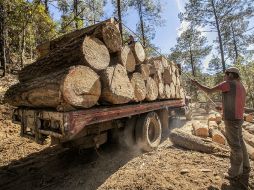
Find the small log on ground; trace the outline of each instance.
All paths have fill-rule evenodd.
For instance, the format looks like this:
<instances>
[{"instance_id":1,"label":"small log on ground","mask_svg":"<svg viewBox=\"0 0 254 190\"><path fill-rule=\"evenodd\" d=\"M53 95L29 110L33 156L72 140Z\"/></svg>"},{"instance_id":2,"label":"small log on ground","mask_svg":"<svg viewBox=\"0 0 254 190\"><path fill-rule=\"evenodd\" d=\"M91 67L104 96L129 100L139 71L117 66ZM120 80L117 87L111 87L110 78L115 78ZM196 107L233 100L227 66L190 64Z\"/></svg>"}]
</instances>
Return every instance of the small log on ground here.
<instances>
[{"instance_id":1,"label":"small log on ground","mask_svg":"<svg viewBox=\"0 0 254 190\"><path fill-rule=\"evenodd\" d=\"M201 124L200 122L196 121L192 123L193 133L195 135L200 137L207 138L209 135L208 126L205 124Z\"/></svg>"},{"instance_id":2,"label":"small log on ground","mask_svg":"<svg viewBox=\"0 0 254 190\"><path fill-rule=\"evenodd\" d=\"M136 42L130 46L136 59L136 64L140 64L144 62L146 57L144 49L140 42Z\"/></svg>"},{"instance_id":3,"label":"small log on ground","mask_svg":"<svg viewBox=\"0 0 254 190\"><path fill-rule=\"evenodd\" d=\"M218 123L217 125L216 121L208 121L208 125L210 129L211 128L217 129L218 127Z\"/></svg>"},{"instance_id":4,"label":"small log on ground","mask_svg":"<svg viewBox=\"0 0 254 190\"><path fill-rule=\"evenodd\" d=\"M246 142L253 147L254 147L254 135L250 134L249 132L244 129L242 129L242 132L243 138L245 141Z\"/></svg>"},{"instance_id":5,"label":"small log on ground","mask_svg":"<svg viewBox=\"0 0 254 190\"><path fill-rule=\"evenodd\" d=\"M244 126L243 124L244 129L249 132L249 133L254 134L254 125L250 125Z\"/></svg>"},{"instance_id":6,"label":"small log on ground","mask_svg":"<svg viewBox=\"0 0 254 190\"><path fill-rule=\"evenodd\" d=\"M5 101L14 106L42 107L51 107L56 108L60 111L66 111L75 107L89 108L96 104L100 96L101 92L101 84L98 76L93 70L88 67L84 66L74 66L67 69L64 69L56 73L35 79L31 81L24 83L19 83L11 87L7 92L5 96Z\"/></svg>"},{"instance_id":7,"label":"small log on ground","mask_svg":"<svg viewBox=\"0 0 254 190\"><path fill-rule=\"evenodd\" d=\"M131 83L133 87L134 91L134 99L136 102L143 101L145 99L146 95L146 88L145 81L143 79L142 75L140 73L136 72L132 74L131 79Z\"/></svg>"},{"instance_id":8,"label":"small log on ground","mask_svg":"<svg viewBox=\"0 0 254 190\"><path fill-rule=\"evenodd\" d=\"M119 53L118 58L120 63L126 68L127 72L133 72L135 69L136 63L135 58L130 48L128 47L130 46L124 46Z\"/></svg>"},{"instance_id":9,"label":"small log on ground","mask_svg":"<svg viewBox=\"0 0 254 190\"><path fill-rule=\"evenodd\" d=\"M244 120L248 122L253 122L253 119L254 117L252 113L248 114L244 114Z\"/></svg>"},{"instance_id":10,"label":"small log on ground","mask_svg":"<svg viewBox=\"0 0 254 190\"><path fill-rule=\"evenodd\" d=\"M208 122L211 121L215 121L216 123L220 123L222 121L222 117L221 114L217 113L214 113L210 114L208 118Z\"/></svg>"},{"instance_id":11,"label":"small log on ground","mask_svg":"<svg viewBox=\"0 0 254 190\"><path fill-rule=\"evenodd\" d=\"M150 76L146 82L146 100L151 101L156 100L158 96L158 88L156 83Z\"/></svg>"},{"instance_id":12,"label":"small log on ground","mask_svg":"<svg viewBox=\"0 0 254 190\"><path fill-rule=\"evenodd\" d=\"M102 89L101 101L105 101L114 104L121 104L126 103L134 99L134 90L130 81L128 77L126 69L120 64L116 64L118 65L108 67L107 69L103 71L101 75Z\"/></svg>"},{"instance_id":13,"label":"small log on ground","mask_svg":"<svg viewBox=\"0 0 254 190\"><path fill-rule=\"evenodd\" d=\"M63 69L71 66L78 65L83 65L91 67L93 70L98 71L104 70L109 64L110 58L108 50L106 46L100 40L96 38L92 38L87 36L87 37L78 39L73 41L65 47L61 49L61 48L51 52L48 56L38 60L32 64L29 65L20 71L19 76L19 81L26 81L30 80L34 78L40 77L56 72L61 68Z\"/></svg>"},{"instance_id":14,"label":"small log on ground","mask_svg":"<svg viewBox=\"0 0 254 190\"><path fill-rule=\"evenodd\" d=\"M149 78L150 74L150 69L148 64L139 64L141 65L137 65L136 71L140 73L141 73L142 76L144 80L147 80Z\"/></svg>"},{"instance_id":15,"label":"small log on ground","mask_svg":"<svg viewBox=\"0 0 254 190\"><path fill-rule=\"evenodd\" d=\"M249 156L251 160L254 160L254 148L247 143L245 141L246 148Z\"/></svg>"},{"instance_id":16,"label":"small log on ground","mask_svg":"<svg viewBox=\"0 0 254 190\"><path fill-rule=\"evenodd\" d=\"M226 143L226 139L222 133L217 129L210 128L209 131L209 132L211 135L212 141L217 143L225 145Z\"/></svg>"},{"instance_id":17,"label":"small log on ground","mask_svg":"<svg viewBox=\"0 0 254 190\"><path fill-rule=\"evenodd\" d=\"M174 144L187 149L192 150L198 151L206 153L215 153L221 151L225 152L226 150L224 149L212 142L208 142L203 140L202 138L194 136L180 130L173 130L170 135L170 138L173 143Z\"/></svg>"}]
</instances>

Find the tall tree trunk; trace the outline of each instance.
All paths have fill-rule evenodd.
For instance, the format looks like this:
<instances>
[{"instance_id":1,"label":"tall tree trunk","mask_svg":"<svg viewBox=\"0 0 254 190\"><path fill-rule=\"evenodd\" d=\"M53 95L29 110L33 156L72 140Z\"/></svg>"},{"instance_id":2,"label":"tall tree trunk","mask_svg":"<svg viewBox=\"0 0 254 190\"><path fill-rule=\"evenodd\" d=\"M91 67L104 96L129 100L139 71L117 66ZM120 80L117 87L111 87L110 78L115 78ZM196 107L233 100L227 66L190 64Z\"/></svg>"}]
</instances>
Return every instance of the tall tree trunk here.
<instances>
[{"instance_id":1,"label":"tall tree trunk","mask_svg":"<svg viewBox=\"0 0 254 190\"><path fill-rule=\"evenodd\" d=\"M49 13L49 11L48 0L44 0L43 5L44 3L45 11L48 15Z\"/></svg>"},{"instance_id":2,"label":"tall tree trunk","mask_svg":"<svg viewBox=\"0 0 254 190\"><path fill-rule=\"evenodd\" d=\"M121 11L121 0L117 0L117 9L118 13L119 27L120 32L122 41L123 42L122 26L122 22Z\"/></svg>"},{"instance_id":3,"label":"tall tree trunk","mask_svg":"<svg viewBox=\"0 0 254 190\"><path fill-rule=\"evenodd\" d=\"M145 38L144 27L143 17L142 6L142 0L140 0L138 4L139 8L139 13L140 23L142 38L144 49L146 46Z\"/></svg>"},{"instance_id":4,"label":"tall tree trunk","mask_svg":"<svg viewBox=\"0 0 254 190\"><path fill-rule=\"evenodd\" d=\"M25 44L26 46L25 42L25 38L26 32L25 23L23 23L23 26L21 40L21 45L20 56L20 60L21 68L23 68L24 64L25 49Z\"/></svg>"},{"instance_id":5,"label":"tall tree trunk","mask_svg":"<svg viewBox=\"0 0 254 190\"><path fill-rule=\"evenodd\" d=\"M237 61L239 56L238 51L236 39L235 32L232 24L231 22L231 26L233 38L234 45L235 55L235 61Z\"/></svg>"},{"instance_id":6,"label":"tall tree trunk","mask_svg":"<svg viewBox=\"0 0 254 190\"><path fill-rule=\"evenodd\" d=\"M78 10L78 0L74 0L73 3L74 16L75 22L75 28L78 29L78 22L77 18Z\"/></svg>"},{"instance_id":7,"label":"tall tree trunk","mask_svg":"<svg viewBox=\"0 0 254 190\"><path fill-rule=\"evenodd\" d=\"M223 48L221 34L219 23L218 18L215 7L214 0L212 0L211 3L212 3L213 11L215 18L216 25L219 42L219 45L221 57L222 64L223 70L224 73L226 69L225 65L225 61Z\"/></svg>"},{"instance_id":8,"label":"tall tree trunk","mask_svg":"<svg viewBox=\"0 0 254 190\"><path fill-rule=\"evenodd\" d=\"M5 12L3 3L1 1L0 8L0 58L1 66L3 70L3 76L5 76L6 70L6 52L5 35L5 26L6 12Z\"/></svg>"}]
</instances>

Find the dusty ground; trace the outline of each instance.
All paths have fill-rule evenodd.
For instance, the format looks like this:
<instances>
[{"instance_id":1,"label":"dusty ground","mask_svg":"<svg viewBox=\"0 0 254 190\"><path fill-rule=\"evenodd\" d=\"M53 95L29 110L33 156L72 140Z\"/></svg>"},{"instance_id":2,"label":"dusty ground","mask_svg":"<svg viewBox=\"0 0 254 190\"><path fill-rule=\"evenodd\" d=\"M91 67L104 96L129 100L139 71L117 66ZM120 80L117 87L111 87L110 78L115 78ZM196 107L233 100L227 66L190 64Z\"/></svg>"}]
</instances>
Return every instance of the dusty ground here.
<instances>
[{"instance_id":1,"label":"dusty ground","mask_svg":"<svg viewBox=\"0 0 254 190\"><path fill-rule=\"evenodd\" d=\"M0 115L0 189L84 189L88 190L99 189L101 190L106 189L148 189L197 190L202 189L215 190L220 189L237 190L244 189L243 185L239 183L230 183L223 178L223 173L227 171L228 163L229 162L228 155L213 155L190 151L173 146L166 134L159 148L155 151L147 153L143 153L136 149L127 149L118 144L106 144L97 150L89 150L80 152L75 150L62 149L58 147L51 147L48 145L41 146L19 136L19 126L12 124L10 120L11 107L7 105L0 105L1 114ZM190 130L190 122L186 122L184 118L174 119L171 123L171 129L174 127L183 127L186 131ZM206 120L205 110L197 109L194 116L195 120ZM249 189L254 189L254 174L252 170L249 182Z\"/></svg>"}]
</instances>

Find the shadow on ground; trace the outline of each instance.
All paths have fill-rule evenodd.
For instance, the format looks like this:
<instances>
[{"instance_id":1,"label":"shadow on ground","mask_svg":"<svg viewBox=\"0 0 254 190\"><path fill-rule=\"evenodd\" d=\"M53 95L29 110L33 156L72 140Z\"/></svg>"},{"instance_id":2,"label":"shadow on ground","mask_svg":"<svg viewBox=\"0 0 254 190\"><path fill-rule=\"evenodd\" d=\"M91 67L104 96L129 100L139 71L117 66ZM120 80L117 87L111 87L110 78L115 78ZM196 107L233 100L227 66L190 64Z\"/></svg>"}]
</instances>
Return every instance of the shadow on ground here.
<instances>
[{"instance_id":1,"label":"shadow on ground","mask_svg":"<svg viewBox=\"0 0 254 190\"><path fill-rule=\"evenodd\" d=\"M18 190L27 189L84 189L88 190L93 189L97 189L101 184L121 167L129 161L139 155L141 151L135 150L128 150L123 148L116 144L109 143L104 145L99 149L97 151L93 149L87 150L81 152L74 149L61 149L57 147L48 148L40 152L32 154L24 158L17 161L14 161L8 165L0 168L0 185L1 189L20 189Z\"/></svg>"}]
</instances>

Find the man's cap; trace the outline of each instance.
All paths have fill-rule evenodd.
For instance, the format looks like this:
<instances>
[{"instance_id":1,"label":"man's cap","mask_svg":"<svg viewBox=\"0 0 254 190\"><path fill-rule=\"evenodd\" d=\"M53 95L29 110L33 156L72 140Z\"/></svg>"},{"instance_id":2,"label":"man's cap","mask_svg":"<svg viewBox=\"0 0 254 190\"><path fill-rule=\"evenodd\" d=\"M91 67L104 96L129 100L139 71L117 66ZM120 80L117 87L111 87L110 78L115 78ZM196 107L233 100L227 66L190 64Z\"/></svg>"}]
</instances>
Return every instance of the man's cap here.
<instances>
[{"instance_id":1,"label":"man's cap","mask_svg":"<svg viewBox=\"0 0 254 190\"><path fill-rule=\"evenodd\" d=\"M233 73L239 74L237 75L240 76L240 72L238 68L234 67L230 67L226 69L226 72Z\"/></svg>"}]
</instances>

